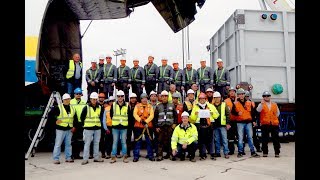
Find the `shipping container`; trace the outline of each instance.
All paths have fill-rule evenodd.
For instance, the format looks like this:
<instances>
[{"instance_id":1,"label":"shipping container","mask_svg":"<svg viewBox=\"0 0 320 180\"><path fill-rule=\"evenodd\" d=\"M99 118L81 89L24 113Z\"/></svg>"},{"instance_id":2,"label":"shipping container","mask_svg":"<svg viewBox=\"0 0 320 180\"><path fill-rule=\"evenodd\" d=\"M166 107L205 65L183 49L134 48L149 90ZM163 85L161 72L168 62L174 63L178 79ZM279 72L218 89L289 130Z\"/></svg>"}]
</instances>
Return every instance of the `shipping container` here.
<instances>
[{"instance_id":1,"label":"shipping container","mask_svg":"<svg viewBox=\"0 0 320 180\"><path fill-rule=\"evenodd\" d=\"M252 85L251 94L253 101L261 101L263 91L269 91L272 95L273 100L278 103L295 103L295 12L260 10L247 10L237 9L226 21L213 36L210 40L210 64L214 71L217 67L216 60L219 58L223 59L224 65L230 72L231 86L235 87L242 82L246 82ZM275 84L280 84L283 88L283 93L273 93L272 88Z\"/></svg>"}]
</instances>

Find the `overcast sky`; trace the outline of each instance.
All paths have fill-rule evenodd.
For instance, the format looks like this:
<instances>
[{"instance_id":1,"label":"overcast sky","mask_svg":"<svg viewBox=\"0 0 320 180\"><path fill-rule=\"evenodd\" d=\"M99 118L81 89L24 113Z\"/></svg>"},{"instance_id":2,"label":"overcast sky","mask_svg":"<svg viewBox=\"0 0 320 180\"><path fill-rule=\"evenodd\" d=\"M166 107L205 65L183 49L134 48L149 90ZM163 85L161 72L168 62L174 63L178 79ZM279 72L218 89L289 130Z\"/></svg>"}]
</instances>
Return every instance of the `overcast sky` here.
<instances>
[{"instance_id":1,"label":"overcast sky","mask_svg":"<svg viewBox=\"0 0 320 180\"><path fill-rule=\"evenodd\" d=\"M147 62L148 55L151 54L155 56L155 63L160 66L160 60L163 56L169 59L168 64L172 65L172 59L180 60L179 68L182 68L182 31L174 33L155 8L151 2L147 5L135 8L129 17L121 19L111 20L97 20L92 22L82 40L84 71L90 67L90 62L93 58L97 60L100 54L113 54L113 50L122 48L127 49L127 66L132 67L132 58L139 58L140 62L140 66L144 66ZM221 26L232 14L237 9L254 9L259 10L260 6L258 0L207 0L204 5L195 16L195 21L189 25L190 58L193 63L194 69L200 66L199 59L204 58L209 59L209 53L206 49L210 39ZM90 21L80 21L82 35ZM112 63L116 65L116 58L113 57ZM86 87L86 83L84 80L83 87ZM118 56L118 65L120 64Z\"/></svg>"}]
</instances>

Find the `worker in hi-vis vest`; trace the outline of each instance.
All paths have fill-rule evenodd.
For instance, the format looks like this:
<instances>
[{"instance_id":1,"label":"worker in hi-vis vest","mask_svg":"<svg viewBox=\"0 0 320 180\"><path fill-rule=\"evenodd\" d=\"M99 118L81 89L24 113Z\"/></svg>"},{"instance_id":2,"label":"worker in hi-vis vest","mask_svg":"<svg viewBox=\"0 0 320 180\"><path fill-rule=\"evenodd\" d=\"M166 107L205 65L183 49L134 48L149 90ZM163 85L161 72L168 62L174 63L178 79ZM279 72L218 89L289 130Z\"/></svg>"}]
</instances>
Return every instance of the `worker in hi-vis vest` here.
<instances>
[{"instance_id":1,"label":"worker in hi-vis vest","mask_svg":"<svg viewBox=\"0 0 320 180\"><path fill-rule=\"evenodd\" d=\"M69 60L69 61L66 66L65 65L67 71L66 72L65 79L66 77L67 92L72 98L73 96L73 92L75 88L81 88L82 82L82 64L80 61L80 54L76 53L74 54L73 55L71 60Z\"/></svg>"}]
</instances>

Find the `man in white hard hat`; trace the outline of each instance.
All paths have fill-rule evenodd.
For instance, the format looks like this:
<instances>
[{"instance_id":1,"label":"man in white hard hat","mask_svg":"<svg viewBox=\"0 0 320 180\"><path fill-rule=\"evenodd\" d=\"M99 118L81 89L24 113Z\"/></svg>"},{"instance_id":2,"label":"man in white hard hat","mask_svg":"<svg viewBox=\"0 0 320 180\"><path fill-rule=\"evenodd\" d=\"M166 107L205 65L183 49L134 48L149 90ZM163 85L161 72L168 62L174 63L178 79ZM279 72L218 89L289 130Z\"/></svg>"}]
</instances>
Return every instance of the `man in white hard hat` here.
<instances>
[{"instance_id":1,"label":"man in white hard hat","mask_svg":"<svg viewBox=\"0 0 320 180\"><path fill-rule=\"evenodd\" d=\"M214 92L212 88L208 88L206 91L207 99L209 103L213 104L214 102L214 97L213 96Z\"/></svg>"},{"instance_id":2,"label":"man in white hard hat","mask_svg":"<svg viewBox=\"0 0 320 180\"><path fill-rule=\"evenodd\" d=\"M143 89L145 86L146 81L145 80L145 73L144 69L140 66L139 65L139 60L138 58L134 58L133 61L134 66L131 70L130 75L131 73L131 78L129 80L130 85L132 89L132 92L136 94L138 96L140 96L143 91ZM139 99L138 101L140 101Z\"/></svg>"},{"instance_id":3,"label":"man in white hard hat","mask_svg":"<svg viewBox=\"0 0 320 180\"><path fill-rule=\"evenodd\" d=\"M127 66L126 65L126 58L123 54L120 59L120 65L117 69L117 73L118 81L116 82L116 86L118 90L123 90L125 94L125 100L128 100L129 98L129 88L127 87L131 86L129 84L129 80L131 76L130 72L130 68Z\"/></svg>"},{"instance_id":4,"label":"man in white hard hat","mask_svg":"<svg viewBox=\"0 0 320 180\"><path fill-rule=\"evenodd\" d=\"M106 95L108 97L113 95L114 88L115 84L117 81L117 67L111 63L112 58L111 55L106 55L106 62L107 62L102 69L101 68L99 73L100 75L100 82L104 83L103 84L103 91Z\"/></svg>"},{"instance_id":5,"label":"man in white hard hat","mask_svg":"<svg viewBox=\"0 0 320 180\"><path fill-rule=\"evenodd\" d=\"M135 93L131 93L128 108L128 122L127 139L127 153L128 157L131 157L131 150L132 150L134 146L133 145L132 139L134 127L135 121L133 114L135 112L133 112L135 107L138 102L138 98L136 94Z\"/></svg>"},{"instance_id":6,"label":"man in white hard hat","mask_svg":"<svg viewBox=\"0 0 320 180\"><path fill-rule=\"evenodd\" d=\"M213 71L211 67L206 66L206 61L205 59L201 59L200 62L201 66L197 71L199 80L199 88L201 92L205 93L205 90L213 86Z\"/></svg>"},{"instance_id":7,"label":"man in white hard hat","mask_svg":"<svg viewBox=\"0 0 320 180\"><path fill-rule=\"evenodd\" d=\"M99 154L99 144L101 136L101 129L103 114L102 106L99 105L97 101L98 101L98 93L94 92L93 91L90 95L90 101L87 106L84 107L81 114L81 121L83 126L84 132L83 131L84 140L85 146L84 144L83 156L83 160L82 165L88 164L89 154L91 141L93 140L93 151L94 161L92 162L103 162Z\"/></svg>"},{"instance_id":8,"label":"man in white hard hat","mask_svg":"<svg viewBox=\"0 0 320 180\"><path fill-rule=\"evenodd\" d=\"M182 122L182 123L175 127L174 131L172 135L171 142L172 153L174 158L177 156L179 157L181 161L185 161L185 152L188 152L188 156L190 161L192 162L196 162L195 157L196 146L196 142L198 139L198 133L197 129L195 125L189 122L189 113L185 111L181 114Z\"/></svg>"},{"instance_id":9,"label":"man in white hard hat","mask_svg":"<svg viewBox=\"0 0 320 180\"><path fill-rule=\"evenodd\" d=\"M162 103L158 104L156 107L154 115L154 123L156 131L158 135L158 146L157 161L161 161L165 158L166 159L168 159L172 154L170 143L170 139L172 135L173 130L177 123L177 113L173 104L172 103L168 103L168 92L165 90L161 91ZM163 151L167 152L166 156L163 157Z\"/></svg>"},{"instance_id":10,"label":"man in white hard hat","mask_svg":"<svg viewBox=\"0 0 320 180\"><path fill-rule=\"evenodd\" d=\"M191 60L188 60L186 63L186 68L183 69L183 70L185 74L185 89L187 92L190 88L191 89L192 84L198 84L198 75L196 70L192 68L192 64Z\"/></svg>"},{"instance_id":11,"label":"man in white hard hat","mask_svg":"<svg viewBox=\"0 0 320 180\"><path fill-rule=\"evenodd\" d=\"M227 98L228 90L230 86L230 77L229 70L224 67L223 68L223 63L222 59L218 58L216 62L218 67L217 68L214 72L213 78L214 82L213 82L215 90L216 91L220 92L221 95L223 99Z\"/></svg>"},{"instance_id":12,"label":"man in white hard hat","mask_svg":"<svg viewBox=\"0 0 320 180\"><path fill-rule=\"evenodd\" d=\"M92 92L98 92L99 80L99 71L97 67L97 63L95 59L92 59L91 62L91 66L88 70L87 68L86 75L87 89L88 99L89 101L89 97Z\"/></svg>"},{"instance_id":13,"label":"man in white hard hat","mask_svg":"<svg viewBox=\"0 0 320 180\"><path fill-rule=\"evenodd\" d=\"M117 145L120 140L120 136L121 138L122 152L122 156L124 156L123 162L128 164L127 146L126 142L128 123L128 105L124 100L124 92L120 89L117 93L117 101L113 103L112 107L111 105L109 116L107 113L107 118L113 119L112 120L112 127L113 141L111 157L111 162L109 163L115 163L116 161Z\"/></svg>"},{"instance_id":14,"label":"man in white hard hat","mask_svg":"<svg viewBox=\"0 0 320 180\"><path fill-rule=\"evenodd\" d=\"M63 103L53 107L49 114L49 116L56 120L55 123L55 132L56 134L55 139L55 143L53 152L53 156L54 164L60 164L60 159L59 161L61 150L61 145L64 141L65 147L65 161L68 162L73 162L75 161L71 158L72 154L72 151L71 140L76 127L78 126L78 122L75 110L71 105L70 107L70 102L71 98L69 94L65 93L62 97L62 99Z\"/></svg>"},{"instance_id":15,"label":"man in white hard hat","mask_svg":"<svg viewBox=\"0 0 320 180\"><path fill-rule=\"evenodd\" d=\"M214 137L215 145L215 154L211 154L211 156L216 157L221 157L220 150L221 152L221 141L223 145L223 150L224 156L227 160L229 157L229 152L228 145L227 132L230 128L230 112L228 107L225 102L222 102L221 94L217 91L213 93L214 102L213 106L214 105L220 114L218 118L216 119L215 120L213 128Z\"/></svg>"},{"instance_id":16,"label":"man in white hard hat","mask_svg":"<svg viewBox=\"0 0 320 180\"><path fill-rule=\"evenodd\" d=\"M99 92L103 92L103 84L105 83L101 82L101 76L100 78L101 73L103 70L105 63L104 64L105 57L106 56L102 54L99 56L99 60L98 67L97 65L99 76L98 74L99 78L99 81L98 86Z\"/></svg>"},{"instance_id":17,"label":"man in white hard hat","mask_svg":"<svg viewBox=\"0 0 320 180\"><path fill-rule=\"evenodd\" d=\"M159 66L159 78L158 89L158 93L160 93L164 90L169 91L169 87L173 80L173 73L174 75L173 68L169 65L167 64L168 60L166 57L163 57L161 60L162 64L163 65Z\"/></svg>"},{"instance_id":18,"label":"man in white hard hat","mask_svg":"<svg viewBox=\"0 0 320 180\"><path fill-rule=\"evenodd\" d=\"M66 67L67 71L65 74L67 87L67 93L71 96L73 97L73 90L79 87L81 88L82 82L82 70L83 66L81 61L80 60L80 54L78 53L74 53L71 60L69 60L69 62Z\"/></svg>"},{"instance_id":19,"label":"man in white hard hat","mask_svg":"<svg viewBox=\"0 0 320 180\"><path fill-rule=\"evenodd\" d=\"M185 111L189 113L190 115L191 113L195 99L193 98L195 97L194 94L195 94L193 90L191 89L190 88L187 92L187 97L184 103L183 104L183 111Z\"/></svg>"},{"instance_id":20,"label":"man in white hard hat","mask_svg":"<svg viewBox=\"0 0 320 180\"><path fill-rule=\"evenodd\" d=\"M154 63L154 57L153 55L149 55L148 58L148 62L144 67L144 69L146 73L146 82L145 87L147 95L148 93L149 95L151 91L156 91L156 83L158 83L159 74L159 70L158 66Z\"/></svg>"},{"instance_id":21,"label":"man in white hard hat","mask_svg":"<svg viewBox=\"0 0 320 180\"><path fill-rule=\"evenodd\" d=\"M154 109L155 111L155 108L158 103L157 93L155 91L151 91L149 97L150 101L149 99L149 102L152 106Z\"/></svg>"},{"instance_id":22,"label":"man in white hard hat","mask_svg":"<svg viewBox=\"0 0 320 180\"><path fill-rule=\"evenodd\" d=\"M182 69L179 68L179 63L176 59L173 63L173 79L172 83L174 83L178 92L182 92L184 90L185 82L185 74Z\"/></svg>"},{"instance_id":23,"label":"man in white hard hat","mask_svg":"<svg viewBox=\"0 0 320 180\"><path fill-rule=\"evenodd\" d=\"M280 157L280 150L281 146L279 140L279 118L280 112L278 107L276 103L272 101L271 100L271 96L270 92L266 91L264 91L262 95L262 99L257 108L257 111L260 112L260 120L262 135L262 145L263 157L267 157L269 150L268 152L269 133L271 133L271 135L273 143L275 155L276 159Z\"/></svg>"}]
</instances>

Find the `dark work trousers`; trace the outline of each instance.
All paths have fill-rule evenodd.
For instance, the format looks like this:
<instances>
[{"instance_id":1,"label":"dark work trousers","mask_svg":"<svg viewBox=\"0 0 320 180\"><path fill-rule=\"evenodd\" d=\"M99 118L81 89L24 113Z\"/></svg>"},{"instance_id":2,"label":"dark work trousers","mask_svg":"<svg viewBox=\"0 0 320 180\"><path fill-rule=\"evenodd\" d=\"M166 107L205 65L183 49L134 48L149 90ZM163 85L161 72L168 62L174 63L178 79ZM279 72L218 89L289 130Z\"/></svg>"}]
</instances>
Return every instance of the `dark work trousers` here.
<instances>
[{"instance_id":1,"label":"dark work trousers","mask_svg":"<svg viewBox=\"0 0 320 180\"><path fill-rule=\"evenodd\" d=\"M103 90L107 98L111 96L113 96L114 90L114 88L111 84L113 83L104 83L104 87Z\"/></svg>"},{"instance_id":2,"label":"dark work trousers","mask_svg":"<svg viewBox=\"0 0 320 180\"><path fill-rule=\"evenodd\" d=\"M168 81L162 81L164 82L159 82L158 85L158 94L159 94L164 90L168 91L169 93L170 86L170 82Z\"/></svg>"},{"instance_id":3,"label":"dark work trousers","mask_svg":"<svg viewBox=\"0 0 320 180\"><path fill-rule=\"evenodd\" d=\"M259 138L256 133L257 131L257 127L254 127L252 123L253 137L252 136L253 140L253 143L256 149L256 151L260 150L260 145ZM243 146L245 149L245 143L247 143L247 138L246 134L244 134L244 138L243 142L244 141Z\"/></svg>"},{"instance_id":4,"label":"dark work trousers","mask_svg":"<svg viewBox=\"0 0 320 180\"><path fill-rule=\"evenodd\" d=\"M154 81L147 81L145 85L146 92L149 96L151 91L156 91L154 92L158 91L156 89L156 82Z\"/></svg>"},{"instance_id":5,"label":"dark work trousers","mask_svg":"<svg viewBox=\"0 0 320 180\"><path fill-rule=\"evenodd\" d=\"M127 154L130 158L131 154L131 149L132 151L134 146L133 143L135 142L132 142L133 128L134 127L128 127L127 132L127 137L126 141L127 145Z\"/></svg>"},{"instance_id":6,"label":"dark work trousers","mask_svg":"<svg viewBox=\"0 0 320 180\"><path fill-rule=\"evenodd\" d=\"M101 87L101 83L103 86L104 83L103 82L99 82L98 85L98 93L99 93L103 92L104 94L104 87Z\"/></svg>"},{"instance_id":7,"label":"dark work trousers","mask_svg":"<svg viewBox=\"0 0 320 180\"><path fill-rule=\"evenodd\" d=\"M173 134L173 129L171 125L164 125L160 127L160 132L158 134L158 155L159 157L163 157L163 151L166 151L167 153L167 155L172 155L171 142L172 132Z\"/></svg>"},{"instance_id":8,"label":"dark work trousers","mask_svg":"<svg viewBox=\"0 0 320 180\"><path fill-rule=\"evenodd\" d=\"M268 147L269 137L269 133L271 133L271 138L273 143L275 154L280 154L280 149L281 147L279 137L279 128L278 126L266 125L261 125L262 137L262 148L263 154L268 154Z\"/></svg>"},{"instance_id":9,"label":"dark work trousers","mask_svg":"<svg viewBox=\"0 0 320 180\"><path fill-rule=\"evenodd\" d=\"M200 91L204 93L205 93L208 88L213 87L209 84L211 83L206 83L208 84L200 85Z\"/></svg>"},{"instance_id":10,"label":"dark work trousers","mask_svg":"<svg viewBox=\"0 0 320 180\"><path fill-rule=\"evenodd\" d=\"M206 153L207 147L209 150L212 140L212 132L210 126L204 127L200 127L198 124L197 126L199 138L198 148L199 148L200 157L207 157ZM211 130L211 134L210 132Z\"/></svg>"},{"instance_id":11,"label":"dark work trousers","mask_svg":"<svg viewBox=\"0 0 320 180\"><path fill-rule=\"evenodd\" d=\"M124 91L125 97L125 101L129 101L129 88L126 86L128 86L128 82L124 82L120 81L120 82L116 84L116 86L119 92L119 90L120 90Z\"/></svg>"},{"instance_id":12,"label":"dark work trousers","mask_svg":"<svg viewBox=\"0 0 320 180\"><path fill-rule=\"evenodd\" d=\"M229 154L230 155L234 154L235 150L235 144L237 144L237 135L238 137L237 129L237 125L236 121L230 121L231 128L230 126L230 128L227 132L228 142Z\"/></svg>"},{"instance_id":13,"label":"dark work trousers","mask_svg":"<svg viewBox=\"0 0 320 180\"><path fill-rule=\"evenodd\" d=\"M106 148L106 144L105 139L106 133L104 129L102 127L101 131L101 135L99 145L99 149L103 157L104 154L105 156Z\"/></svg>"},{"instance_id":14,"label":"dark work trousers","mask_svg":"<svg viewBox=\"0 0 320 180\"><path fill-rule=\"evenodd\" d=\"M72 140L72 156L73 158L81 156L80 155L80 153L84 146L83 137L83 128L81 127L79 128L77 128L75 133L73 133Z\"/></svg>"},{"instance_id":15,"label":"dark work trousers","mask_svg":"<svg viewBox=\"0 0 320 180\"><path fill-rule=\"evenodd\" d=\"M152 141L152 144L153 150L156 155L154 156L158 157L158 133L156 133L155 127L153 131L154 133L154 137Z\"/></svg>"},{"instance_id":16,"label":"dark work trousers","mask_svg":"<svg viewBox=\"0 0 320 180\"><path fill-rule=\"evenodd\" d=\"M132 93L135 93L136 94L138 98L137 99L139 103L140 101L140 96L142 93L143 89L141 87L142 83L132 82L131 86L132 88Z\"/></svg>"},{"instance_id":17,"label":"dark work trousers","mask_svg":"<svg viewBox=\"0 0 320 180\"><path fill-rule=\"evenodd\" d=\"M210 129L209 132L211 134L210 139L211 137L211 142L210 143L208 148L207 146L207 151L211 154L209 155L213 155L215 152L215 138L214 133L215 135L213 127L208 128Z\"/></svg>"},{"instance_id":18,"label":"dark work trousers","mask_svg":"<svg viewBox=\"0 0 320 180\"><path fill-rule=\"evenodd\" d=\"M215 87L215 91L217 91L222 95L220 96L224 99L226 99L228 94L225 86L220 86L216 85Z\"/></svg>"},{"instance_id":19,"label":"dark work trousers","mask_svg":"<svg viewBox=\"0 0 320 180\"><path fill-rule=\"evenodd\" d=\"M87 96L89 101L90 97L89 99L91 93L93 92L97 92L98 94L98 85L96 82L95 86L93 86L90 84L87 85L87 89L88 95Z\"/></svg>"},{"instance_id":20,"label":"dark work trousers","mask_svg":"<svg viewBox=\"0 0 320 180\"><path fill-rule=\"evenodd\" d=\"M144 128L134 128L134 143L133 155L135 159L139 159L140 155L141 144L142 142L142 137L137 141L135 141L135 139L139 138L139 137L142 133ZM147 158L152 158L154 157L153 152L151 140L149 137L150 134L151 139L152 137L153 139L152 134L152 129L150 128L147 130L149 131L149 136L147 131L146 129L144 133L144 134L147 147Z\"/></svg>"},{"instance_id":21,"label":"dark work trousers","mask_svg":"<svg viewBox=\"0 0 320 180\"><path fill-rule=\"evenodd\" d=\"M178 151L175 157L177 157L181 159L182 157L184 160L185 156L185 153L188 152L188 157L191 159L195 158L196 144L194 142L192 143L189 145L188 144L186 149L183 149L181 144L178 143L177 146L177 151Z\"/></svg>"}]
</instances>

